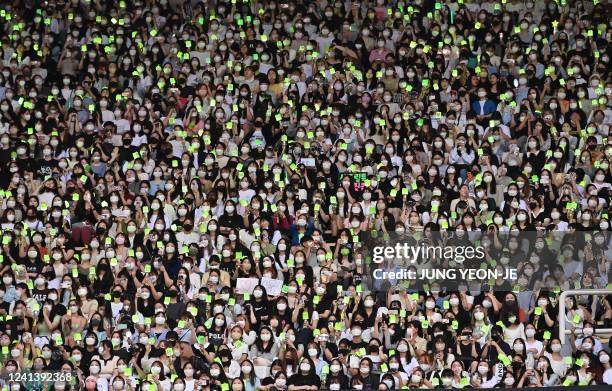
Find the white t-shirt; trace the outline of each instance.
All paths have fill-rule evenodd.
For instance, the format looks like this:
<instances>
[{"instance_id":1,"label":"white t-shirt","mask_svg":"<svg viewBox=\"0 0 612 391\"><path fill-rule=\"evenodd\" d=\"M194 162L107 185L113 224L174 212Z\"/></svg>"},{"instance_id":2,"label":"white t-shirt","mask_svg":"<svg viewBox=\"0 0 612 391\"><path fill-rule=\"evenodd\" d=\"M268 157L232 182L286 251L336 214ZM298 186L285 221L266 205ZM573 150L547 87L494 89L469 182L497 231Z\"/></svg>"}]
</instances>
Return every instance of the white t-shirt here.
<instances>
[{"instance_id":1,"label":"white t-shirt","mask_svg":"<svg viewBox=\"0 0 612 391\"><path fill-rule=\"evenodd\" d=\"M553 371L557 376L562 377L564 376L566 371L567 367L563 359L559 361L554 360L552 354L548 352L544 352L544 356L545 356L549 359L551 367Z\"/></svg>"},{"instance_id":2,"label":"white t-shirt","mask_svg":"<svg viewBox=\"0 0 612 391\"><path fill-rule=\"evenodd\" d=\"M239 190L239 194L238 192L239 197L239 201L241 204L243 200L247 202L248 204L249 202L250 204L251 198L258 194L252 189L248 189L244 190Z\"/></svg>"},{"instance_id":3,"label":"white t-shirt","mask_svg":"<svg viewBox=\"0 0 612 391\"><path fill-rule=\"evenodd\" d=\"M535 355L538 355L542 349L543 345L543 343L539 341L535 340L534 342L525 341L526 349L528 352L530 349L534 349L536 350Z\"/></svg>"},{"instance_id":4,"label":"white t-shirt","mask_svg":"<svg viewBox=\"0 0 612 391\"><path fill-rule=\"evenodd\" d=\"M99 377L97 380L97 391L108 391L109 387L109 383L107 379Z\"/></svg>"},{"instance_id":5,"label":"white t-shirt","mask_svg":"<svg viewBox=\"0 0 612 391\"><path fill-rule=\"evenodd\" d=\"M101 110L102 120L102 122L114 121L114 113L111 111L106 109L102 109L104 110Z\"/></svg>"},{"instance_id":6,"label":"white t-shirt","mask_svg":"<svg viewBox=\"0 0 612 391\"><path fill-rule=\"evenodd\" d=\"M115 318L119 315L119 313L123 308L123 302L116 303L112 302L111 305L112 317Z\"/></svg>"},{"instance_id":7,"label":"white t-shirt","mask_svg":"<svg viewBox=\"0 0 612 391\"><path fill-rule=\"evenodd\" d=\"M130 124L128 120L126 119L117 119L113 121L115 125L117 128L117 134L122 134L130 130Z\"/></svg>"},{"instance_id":8,"label":"white t-shirt","mask_svg":"<svg viewBox=\"0 0 612 391\"><path fill-rule=\"evenodd\" d=\"M608 368L603 374L603 381L605 384L612 385L612 368Z\"/></svg>"},{"instance_id":9,"label":"white t-shirt","mask_svg":"<svg viewBox=\"0 0 612 391\"><path fill-rule=\"evenodd\" d=\"M507 328L504 329L504 341L510 345L511 346L513 346L514 342L517 338L520 338L525 339L524 326L521 322L517 328L513 329Z\"/></svg>"}]
</instances>

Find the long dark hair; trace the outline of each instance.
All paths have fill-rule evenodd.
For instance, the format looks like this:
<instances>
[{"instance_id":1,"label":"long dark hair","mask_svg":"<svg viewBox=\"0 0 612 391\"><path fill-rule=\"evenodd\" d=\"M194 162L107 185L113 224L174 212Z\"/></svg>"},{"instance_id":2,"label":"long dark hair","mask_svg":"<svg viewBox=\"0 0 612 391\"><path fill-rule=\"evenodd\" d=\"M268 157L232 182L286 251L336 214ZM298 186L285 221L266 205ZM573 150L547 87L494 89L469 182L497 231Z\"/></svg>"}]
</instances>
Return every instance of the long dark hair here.
<instances>
[{"instance_id":1,"label":"long dark hair","mask_svg":"<svg viewBox=\"0 0 612 391\"><path fill-rule=\"evenodd\" d=\"M274 344L274 333L272 329L268 326L262 326L259 331L259 335L257 337L255 344L258 350L263 352L268 354L271 350ZM267 342L267 346L265 348L264 346L264 342L261 338L261 334L264 330L268 331L271 335L271 339Z\"/></svg>"}]
</instances>

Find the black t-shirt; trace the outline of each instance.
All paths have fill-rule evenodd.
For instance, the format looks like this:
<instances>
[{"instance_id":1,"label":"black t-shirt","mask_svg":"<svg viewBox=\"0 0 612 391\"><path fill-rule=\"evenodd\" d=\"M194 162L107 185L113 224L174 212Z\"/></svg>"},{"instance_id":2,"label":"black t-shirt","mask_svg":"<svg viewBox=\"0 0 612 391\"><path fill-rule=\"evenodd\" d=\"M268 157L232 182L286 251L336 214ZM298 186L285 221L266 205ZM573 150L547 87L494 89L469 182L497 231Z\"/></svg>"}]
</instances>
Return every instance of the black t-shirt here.
<instances>
[{"instance_id":1,"label":"black t-shirt","mask_svg":"<svg viewBox=\"0 0 612 391\"><path fill-rule=\"evenodd\" d=\"M258 320L265 316L270 316L271 314L270 303L267 301L256 301L254 298L250 303L254 312L256 317Z\"/></svg>"},{"instance_id":2,"label":"black t-shirt","mask_svg":"<svg viewBox=\"0 0 612 391\"><path fill-rule=\"evenodd\" d=\"M217 330L216 327L212 329L208 332L208 337L210 344L215 345L219 345L223 344L224 339L225 335L224 329L221 329Z\"/></svg>"},{"instance_id":3,"label":"black t-shirt","mask_svg":"<svg viewBox=\"0 0 612 391\"><path fill-rule=\"evenodd\" d=\"M350 348L353 352L354 351L358 350L362 348L367 348L368 344L364 341L362 340L359 342L350 341Z\"/></svg>"},{"instance_id":4,"label":"black t-shirt","mask_svg":"<svg viewBox=\"0 0 612 391\"><path fill-rule=\"evenodd\" d=\"M231 274L236 268L236 263L235 261L231 259L228 261L224 259L223 259L220 264L220 269L227 272Z\"/></svg>"},{"instance_id":5,"label":"black t-shirt","mask_svg":"<svg viewBox=\"0 0 612 391\"><path fill-rule=\"evenodd\" d=\"M292 385L297 386L315 386L320 387L321 383L320 379L317 375L313 373L305 375L299 373L291 376L288 380L287 384L288 386Z\"/></svg>"},{"instance_id":6,"label":"black t-shirt","mask_svg":"<svg viewBox=\"0 0 612 391\"><path fill-rule=\"evenodd\" d=\"M239 229L244 228L243 223L242 217L236 214L235 214L231 216L227 214L223 214L223 215L219 217L218 222L220 227Z\"/></svg>"},{"instance_id":7,"label":"black t-shirt","mask_svg":"<svg viewBox=\"0 0 612 391\"><path fill-rule=\"evenodd\" d=\"M21 172L26 171L33 171L34 165L34 164L31 159L27 158L20 158L16 159L16 163L19 168Z\"/></svg>"},{"instance_id":8,"label":"black t-shirt","mask_svg":"<svg viewBox=\"0 0 612 391\"><path fill-rule=\"evenodd\" d=\"M448 310L450 311L454 314L460 328L470 324L471 320L469 312L468 312L460 306L457 313L451 309Z\"/></svg>"},{"instance_id":9,"label":"black t-shirt","mask_svg":"<svg viewBox=\"0 0 612 391\"><path fill-rule=\"evenodd\" d=\"M86 349L82 349L82 354L81 367L87 376L89 375L89 367L91 363L92 358L99 353L95 350L90 351Z\"/></svg>"},{"instance_id":10,"label":"black t-shirt","mask_svg":"<svg viewBox=\"0 0 612 391\"><path fill-rule=\"evenodd\" d=\"M173 328L177 325L177 319L185 312L186 308L186 302L179 300L175 303L168 304L167 308L165 313L166 313L169 325Z\"/></svg>"},{"instance_id":11,"label":"black t-shirt","mask_svg":"<svg viewBox=\"0 0 612 391\"><path fill-rule=\"evenodd\" d=\"M464 365L468 365L472 360L472 344L468 343L467 345L461 342L458 344L459 350L458 348L455 355L458 360L463 361ZM479 344L476 344L476 349L477 355L481 355L480 354L482 350L479 346Z\"/></svg>"},{"instance_id":12,"label":"black t-shirt","mask_svg":"<svg viewBox=\"0 0 612 391\"><path fill-rule=\"evenodd\" d=\"M25 264L26 269L27 273L33 273L40 274L45 266L40 260L36 260L32 263L29 259Z\"/></svg>"},{"instance_id":13,"label":"black t-shirt","mask_svg":"<svg viewBox=\"0 0 612 391\"><path fill-rule=\"evenodd\" d=\"M280 314L278 310L273 311L275 312L275 313L279 318L281 328L283 328L285 325L292 324L292 315L293 311L291 308L287 307L284 314Z\"/></svg>"},{"instance_id":14,"label":"black t-shirt","mask_svg":"<svg viewBox=\"0 0 612 391\"><path fill-rule=\"evenodd\" d=\"M545 154L545 152L541 150L538 150L538 152L534 154L532 153L528 155L530 156L526 156L526 160L532 165L532 171L533 173L537 173L541 171L544 165L546 159Z\"/></svg>"},{"instance_id":15,"label":"black t-shirt","mask_svg":"<svg viewBox=\"0 0 612 391\"><path fill-rule=\"evenodd\" d=\"M145 318L147 317L151 318L155 315L154 306L154 302L150 297L149 299L146 305L145 306L145 302L142 298L138 298L138 308L139 312L141 312Z\"/></svg>"},{"instance_id":16,"label":"black t-shirt","mask_svg":"<svg viewBox=\"0 0 612 391\"><path fill-rule=\"evenodd\" d=\"M319 303L315 307L320 316L321 315L326 312L325 311L329 310L331 314L333 300L331 296L324 296ZM328 323L327 318L320 318L320 320L318 326L321 327L327 327Z\"/></svg>"},{"instance_id":17,"label":"black t-shirt","mask_svg":"<svg viewBox=\"0 0 612 391\"><path fill-rule=\"evenodd\" d=\"M11 153L12 149L10 148L1 148L0 151L0 162L4 171L5 174L8 174L8 165L11 160Z\"/></svg>"},{"instance_id":18,"label":"black t-shirt","mask_svg":"<svg viewBox=\"0 0 612 391\"><path fill-rule=\"evenodd\" d=\"M36 288L35 287L32 291L32 298L36 300L38 303L42 304L47 298L50 291L49 289L44 289L40 290Z\"/></svg>"},{"instance_id":19,"label":"black t-shirt","mask_svg":"<svg viewBox=\"0 0 612 391\"><path fill-rule=\"evenodd\" d=\"M37 163L36 168L36 172L38 173L39 177L40 178L44 178L47 176L51 176L54 168L58 167L58 163L56 160L52 159L48 160L42 159Z\"/></svg>"},{"instance_id":20,"label":"black t-shirt","mask_svg":"<svg viewBox=\"0 0 612 391\"><path fill-rule=\"evenodd\" d=\"M163 259L163 264L170 277L171 278L175 280L178 278L178 273L181 266L181 264L177 256L173 256L170 258L167 257Z\"/></svg>"}]
</instances>

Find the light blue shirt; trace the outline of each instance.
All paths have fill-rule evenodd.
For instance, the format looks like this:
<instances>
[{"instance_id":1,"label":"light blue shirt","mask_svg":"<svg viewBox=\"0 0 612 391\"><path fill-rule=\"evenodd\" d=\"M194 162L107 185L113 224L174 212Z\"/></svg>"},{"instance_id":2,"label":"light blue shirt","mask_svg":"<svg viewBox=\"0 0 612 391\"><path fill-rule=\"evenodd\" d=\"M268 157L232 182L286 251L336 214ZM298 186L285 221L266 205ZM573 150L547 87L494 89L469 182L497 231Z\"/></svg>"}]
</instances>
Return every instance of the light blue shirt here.
<instances>
[{"instance_id":1,"label":"light blue shirt","mask_svg":"<svg viewBox=\"0 0 612 391\"><path fill-rule=\"evenodd\" d=\"M4 302L12 303L13 302L17 299L17 293L15 287L11 285L6 291L4 297Z\"/></svg>"}]
</instances>

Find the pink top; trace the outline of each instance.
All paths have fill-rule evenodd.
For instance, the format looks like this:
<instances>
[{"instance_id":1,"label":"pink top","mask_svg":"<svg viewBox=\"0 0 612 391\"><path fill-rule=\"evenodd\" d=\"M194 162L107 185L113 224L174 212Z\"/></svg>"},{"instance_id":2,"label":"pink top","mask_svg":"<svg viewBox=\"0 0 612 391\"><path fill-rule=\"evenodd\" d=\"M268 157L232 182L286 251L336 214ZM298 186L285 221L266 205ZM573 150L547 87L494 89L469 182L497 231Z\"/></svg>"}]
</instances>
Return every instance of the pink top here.
<instances>
[{"instance_id":1,"label":"pink top","mask_svg":"<svg viewBox=\"0 0 612 391\"><path fill-rule=\"evenodd\" d=\"M380 49L376 49L372 50L370 54L369 59L370 62L381 61L385 61L386 56L390 53L389 52L388 50L384 48Z\"/></svg>"}]
</instances>

